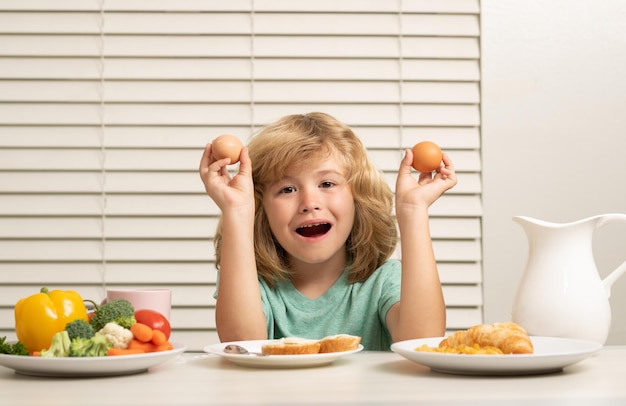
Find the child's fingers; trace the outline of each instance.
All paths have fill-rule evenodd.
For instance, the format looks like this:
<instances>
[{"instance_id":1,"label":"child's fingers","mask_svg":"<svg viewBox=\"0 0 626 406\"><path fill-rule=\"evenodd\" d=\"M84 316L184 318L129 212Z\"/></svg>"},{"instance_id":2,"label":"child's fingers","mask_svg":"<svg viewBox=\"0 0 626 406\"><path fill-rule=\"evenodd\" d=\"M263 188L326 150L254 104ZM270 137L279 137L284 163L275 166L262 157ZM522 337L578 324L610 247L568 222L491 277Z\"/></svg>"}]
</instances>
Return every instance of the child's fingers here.
<instances>
[{"instance_id":1,"label":"child's fingers","mask_svg":"<svg viewBox=\"0 0 626 406\"><path fill-rule=\"evenodd\" d=\"M208 172L208 168L210 164L211 150L211 145L209 142L205 147L203 154L200 161L199 168L200 175L204 178L204 174Z\"/></svg>"},{"instance_id":2,"label":"child's fingers","mask_svg":"<svg viewBox=\"0 0 626 406\"><path fill-rule=\"evenodd\" d=\"M413 154L411 149L405 149L405 154L400 164L399 171L398 175L410 175L412 171Z\"/></svg>"}]
</instances>

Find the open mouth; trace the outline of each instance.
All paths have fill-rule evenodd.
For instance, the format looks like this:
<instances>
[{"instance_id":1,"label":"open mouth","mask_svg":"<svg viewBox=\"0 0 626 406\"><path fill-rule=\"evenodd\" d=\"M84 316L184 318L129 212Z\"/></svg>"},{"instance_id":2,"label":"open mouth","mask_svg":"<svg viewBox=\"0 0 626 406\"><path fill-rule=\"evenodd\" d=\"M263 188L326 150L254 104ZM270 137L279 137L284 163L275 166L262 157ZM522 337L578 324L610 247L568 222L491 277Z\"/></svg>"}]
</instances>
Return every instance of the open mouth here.
<instances>
[{"instance_id":1,"label":"open mouth","mask_svg":"<svg viewBox=\"0 0 626 406\"><path fill-rule=\"evenodd\" d=\"M314 237L323 235L327 233L331 229L331 225L327 223L319 223L317 224L313 224L301 227L300 227L295 231L300 235L306 237Z\"/></svg>"}]
</instances>

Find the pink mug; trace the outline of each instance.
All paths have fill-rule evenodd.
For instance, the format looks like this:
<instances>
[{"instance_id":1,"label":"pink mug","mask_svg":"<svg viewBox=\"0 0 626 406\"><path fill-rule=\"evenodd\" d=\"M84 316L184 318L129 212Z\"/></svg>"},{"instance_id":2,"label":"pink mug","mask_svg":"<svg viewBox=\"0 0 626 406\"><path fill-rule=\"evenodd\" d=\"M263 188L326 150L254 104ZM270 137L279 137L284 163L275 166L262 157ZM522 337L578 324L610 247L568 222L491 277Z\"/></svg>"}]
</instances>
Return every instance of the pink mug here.
<instances>
[{"instance_id":1,"label":"pink mug","mask_svg":"<svg viewBox=\"0 0 626 406\"><path fill-rule=\"evenodd\" d=\"M135 310L146 309L151 309L157 311L170 320L171 300L171 290L167 289L123 289L107 289L106 297L106 301L121 299L126 299L132 304Z\"/></svg>"}]
</instances>

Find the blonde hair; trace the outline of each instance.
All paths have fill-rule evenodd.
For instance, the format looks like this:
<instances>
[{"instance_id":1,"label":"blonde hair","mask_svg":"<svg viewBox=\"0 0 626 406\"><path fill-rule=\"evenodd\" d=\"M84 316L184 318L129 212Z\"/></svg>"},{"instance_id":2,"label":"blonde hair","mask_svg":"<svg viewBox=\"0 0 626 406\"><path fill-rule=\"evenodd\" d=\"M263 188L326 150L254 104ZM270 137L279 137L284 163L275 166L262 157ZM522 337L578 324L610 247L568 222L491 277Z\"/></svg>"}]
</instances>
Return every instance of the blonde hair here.
<instances>
[{"instance_id":1,"label":"blonde hair","mask_svg":"<svg viewBox=\"0 0 626 406\"><path fill-rule=\"evenodd\" d=\"M255 191L255 213L254 242L257 270L258 274L272 287L276 281L288 279L290 273L286 253L273 236L262 202L266 186L282 179L287 169L311 159L332 156L339 158L344 169L346 178L353 195L355 207L355 221L346 245L349 267L349 282L364 281L390 257L397 243L397 229L392 215L393 193L376 167L372 164L362 143L349 127L325 113L314 112L303 115L289 115L267 126L249 142L248 147L252 165L252 174ZM216 262L219 270L221 254L222 231L220 222L215 236Z\"/></svg>"}]
</instances>

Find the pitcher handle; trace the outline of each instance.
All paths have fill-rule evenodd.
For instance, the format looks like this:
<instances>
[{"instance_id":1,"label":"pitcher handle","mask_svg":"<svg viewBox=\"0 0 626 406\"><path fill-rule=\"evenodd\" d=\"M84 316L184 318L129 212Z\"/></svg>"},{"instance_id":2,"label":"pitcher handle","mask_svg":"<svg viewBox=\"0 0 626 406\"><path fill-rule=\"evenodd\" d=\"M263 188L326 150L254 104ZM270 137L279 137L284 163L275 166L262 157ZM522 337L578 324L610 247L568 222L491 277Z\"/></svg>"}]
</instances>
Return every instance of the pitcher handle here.
<instances>
[{"instance_id":1,"label":"pitcher handle","mask_svg":"<svg viewBox=\"0 0 626 406\"><path fill-rule=\"evenodd\" d=\"M610 272L608 276L604 278L602 282L603 282L607 297L610 297L610 291L611 287L616 280L626 272L626 260L614 270ZM602 215L597 224L596 225L596 229L610 222L616 221L621 222L626 222L626 214L620 213L611 213Z\"/></svg>"},{"instance_id":2,"label":"pitcher handle","mask_svg":"<svg viewBox=\"0 0 626 406\"><path fill-rule=\"evenodd\" d=\"M604 285L606 293L608 298L610 298L610 291L611 287L616 280L626 271L626 259L624 262L613 271L606 277L602 281Z\"/></svg>"},{"instance_id":3,"label":"pitcher handle","mask_svg":"<svg viewBox=\"0 0 626 406\"><path fill-rule=\"evenodd\" d=\"M600 218L597 224L596 223L596 228L597 228L601 227L610 222L618 221L619 222L626 222L626 214L624 213L608 213L610 214L606 214L599 216Z\"/></svg>"}]
</instances>

